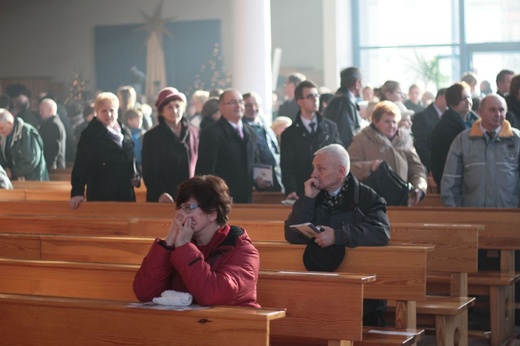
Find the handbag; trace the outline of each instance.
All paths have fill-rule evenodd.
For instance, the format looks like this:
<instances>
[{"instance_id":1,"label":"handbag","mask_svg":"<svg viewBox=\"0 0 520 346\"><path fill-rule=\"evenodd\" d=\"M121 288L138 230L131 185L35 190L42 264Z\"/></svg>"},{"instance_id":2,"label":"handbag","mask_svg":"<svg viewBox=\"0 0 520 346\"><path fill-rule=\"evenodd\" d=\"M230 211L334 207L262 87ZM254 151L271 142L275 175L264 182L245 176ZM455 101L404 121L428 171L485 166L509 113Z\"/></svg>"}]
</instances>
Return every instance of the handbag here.
<instances>
[{"instance_id":1,"label":"handbag","mask_svg":"<svg viewBox=\"0 0 520 346\"><path fill-rule=\"evenodd\" d=\"M409 182L404 181L384 160L378 167L369 177L362 181L363 184L369 186L377 193L386 200L387 205L398 206L403 206L407 205L408 199L408 194L413 191L413 187Z\"/></svg>"}]
</instances>

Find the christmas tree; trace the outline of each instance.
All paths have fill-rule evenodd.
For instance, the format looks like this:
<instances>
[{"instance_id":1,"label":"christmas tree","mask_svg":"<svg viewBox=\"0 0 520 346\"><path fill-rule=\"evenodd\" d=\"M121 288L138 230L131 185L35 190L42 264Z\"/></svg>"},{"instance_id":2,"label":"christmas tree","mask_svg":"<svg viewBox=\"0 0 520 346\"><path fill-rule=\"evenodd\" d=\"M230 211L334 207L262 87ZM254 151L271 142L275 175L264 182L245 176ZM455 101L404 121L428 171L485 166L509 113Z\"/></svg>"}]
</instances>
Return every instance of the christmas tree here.
<instances>
[{"instance_id":1,"label":"christmas tree","mask_svg":"<svg viewBox=\"0 0 520 346\"><path fill-rule=\"evenodd\" d=\"M191 94L194 90L207 90L209 91L216 88L225 89L230 87L232 79L231 73L224 73L222 65L222 56L220 53L220 44L215 42L212 52L212 56L207 63L201 65L199 73L195 75L193 86L188 87L187 94Z\"/></svg>"},{"instance_id":2,"label":"christmas tree","mask_svg":"<svg viewBox=\"0 0 520 346\"><path fill-rule=\"evenodd\" d=\"M73 79L69 88L69 92L64 102L65 105L75 102L80 104L83 103L86 92L87 82L83 78L81 72L75 74Z\"/></svg>"}]
</instances>

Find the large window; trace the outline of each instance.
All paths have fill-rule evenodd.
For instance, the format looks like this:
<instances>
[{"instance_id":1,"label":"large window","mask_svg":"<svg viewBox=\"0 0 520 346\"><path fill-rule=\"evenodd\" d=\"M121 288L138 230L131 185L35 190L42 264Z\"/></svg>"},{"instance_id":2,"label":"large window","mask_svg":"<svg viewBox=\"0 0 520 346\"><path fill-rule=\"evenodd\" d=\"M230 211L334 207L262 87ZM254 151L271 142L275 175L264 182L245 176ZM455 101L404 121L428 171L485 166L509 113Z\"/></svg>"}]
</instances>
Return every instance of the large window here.
<instances>
[{"instance_id":1,"label":"large window","mask_svg":"<svg viewBox=\"0 0 520 346\"><path fill-rule=\"evenodd\" d=\"M520 1L516 0L440 0L430 1L408 0L353 0L353 8L358 14L357 18L358 28L354 30L354 62L363 69L365 83L378 86L390 79L399 81L404 92L414 82L426 90L433 91L459 80L463 72L470 71L476 72L480 80L487 79L495 87L495 77L500 70L506 68L520 73Z\"/></svg>"}]
</instances>

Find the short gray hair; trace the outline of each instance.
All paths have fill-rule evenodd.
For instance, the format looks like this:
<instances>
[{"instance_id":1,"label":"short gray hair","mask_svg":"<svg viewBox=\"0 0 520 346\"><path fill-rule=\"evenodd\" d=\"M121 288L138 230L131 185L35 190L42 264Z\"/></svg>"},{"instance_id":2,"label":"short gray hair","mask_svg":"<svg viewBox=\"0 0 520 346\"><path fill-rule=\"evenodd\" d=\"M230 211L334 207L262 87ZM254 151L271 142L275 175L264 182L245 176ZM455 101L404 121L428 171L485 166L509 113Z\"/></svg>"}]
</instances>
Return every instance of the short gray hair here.
<instances>
[{"instance_id":1,"label":"short gray hair","mask_svg":"<svg viewBox=\"0 0 520 346\"><path fill-rule=\"evenodd\" d=\"M57 103L53 100L49 98L45 98L39 103L41 104L45 104L49 106L52 112L52 115L57 115Z\"/></svg>"},{"instance_id":2,"label":"short gray hair","mask_svg":"<svg viewBox=\"0 0 520 346\"><path fill-rule=\"evenodd\" d=\"M0 123L4 124L7 123L13 123L14 121L14 117L7 109L1 108L0 109Z\"/></svg>"},{"instance_id":3,"label":"short gray hair","mask_svg":"<svg viewBox=\"0 0 520 346\"><path fill-rule=\"evenodd\" d=\"M346 168L345 176L349 175L350 169L350 158L348 153L346 149L342 145L338 144L331 144L321 148L314 153L314 155L323 154L329 155L334 159L333 161L338 163Z\"/></svg>"}]
</instances>

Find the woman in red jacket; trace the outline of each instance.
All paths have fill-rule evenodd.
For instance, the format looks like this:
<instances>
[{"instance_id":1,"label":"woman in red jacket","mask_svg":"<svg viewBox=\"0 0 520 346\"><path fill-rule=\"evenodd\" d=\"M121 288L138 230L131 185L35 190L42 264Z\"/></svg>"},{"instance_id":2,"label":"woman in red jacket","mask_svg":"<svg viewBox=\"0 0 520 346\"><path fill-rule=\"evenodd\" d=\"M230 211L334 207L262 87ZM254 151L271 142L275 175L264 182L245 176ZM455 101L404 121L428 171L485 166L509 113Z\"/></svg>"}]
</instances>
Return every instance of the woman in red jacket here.
<instances>
[{"instance_id":1,"label":"woman in red jacket","mask_svg":"<svg viewBox=\"0 0 520 346\"><path fill-rule=\"evenodd\" d=\"M216 305L234 305L260 307L255 298L259 267L259 254L245 230L236 226L229 226L227 222L232 202L226 183L219 177L208 175L193 177L179 186L176 202L177 214L171 225L169 232L164 240L156 238L135 277L133 287L136 297L141 301L150 301L155 297L159 297L164 290L171 290L190 293L193 297L194 303L207 306Z\"/></svg>"}]
</instances>

